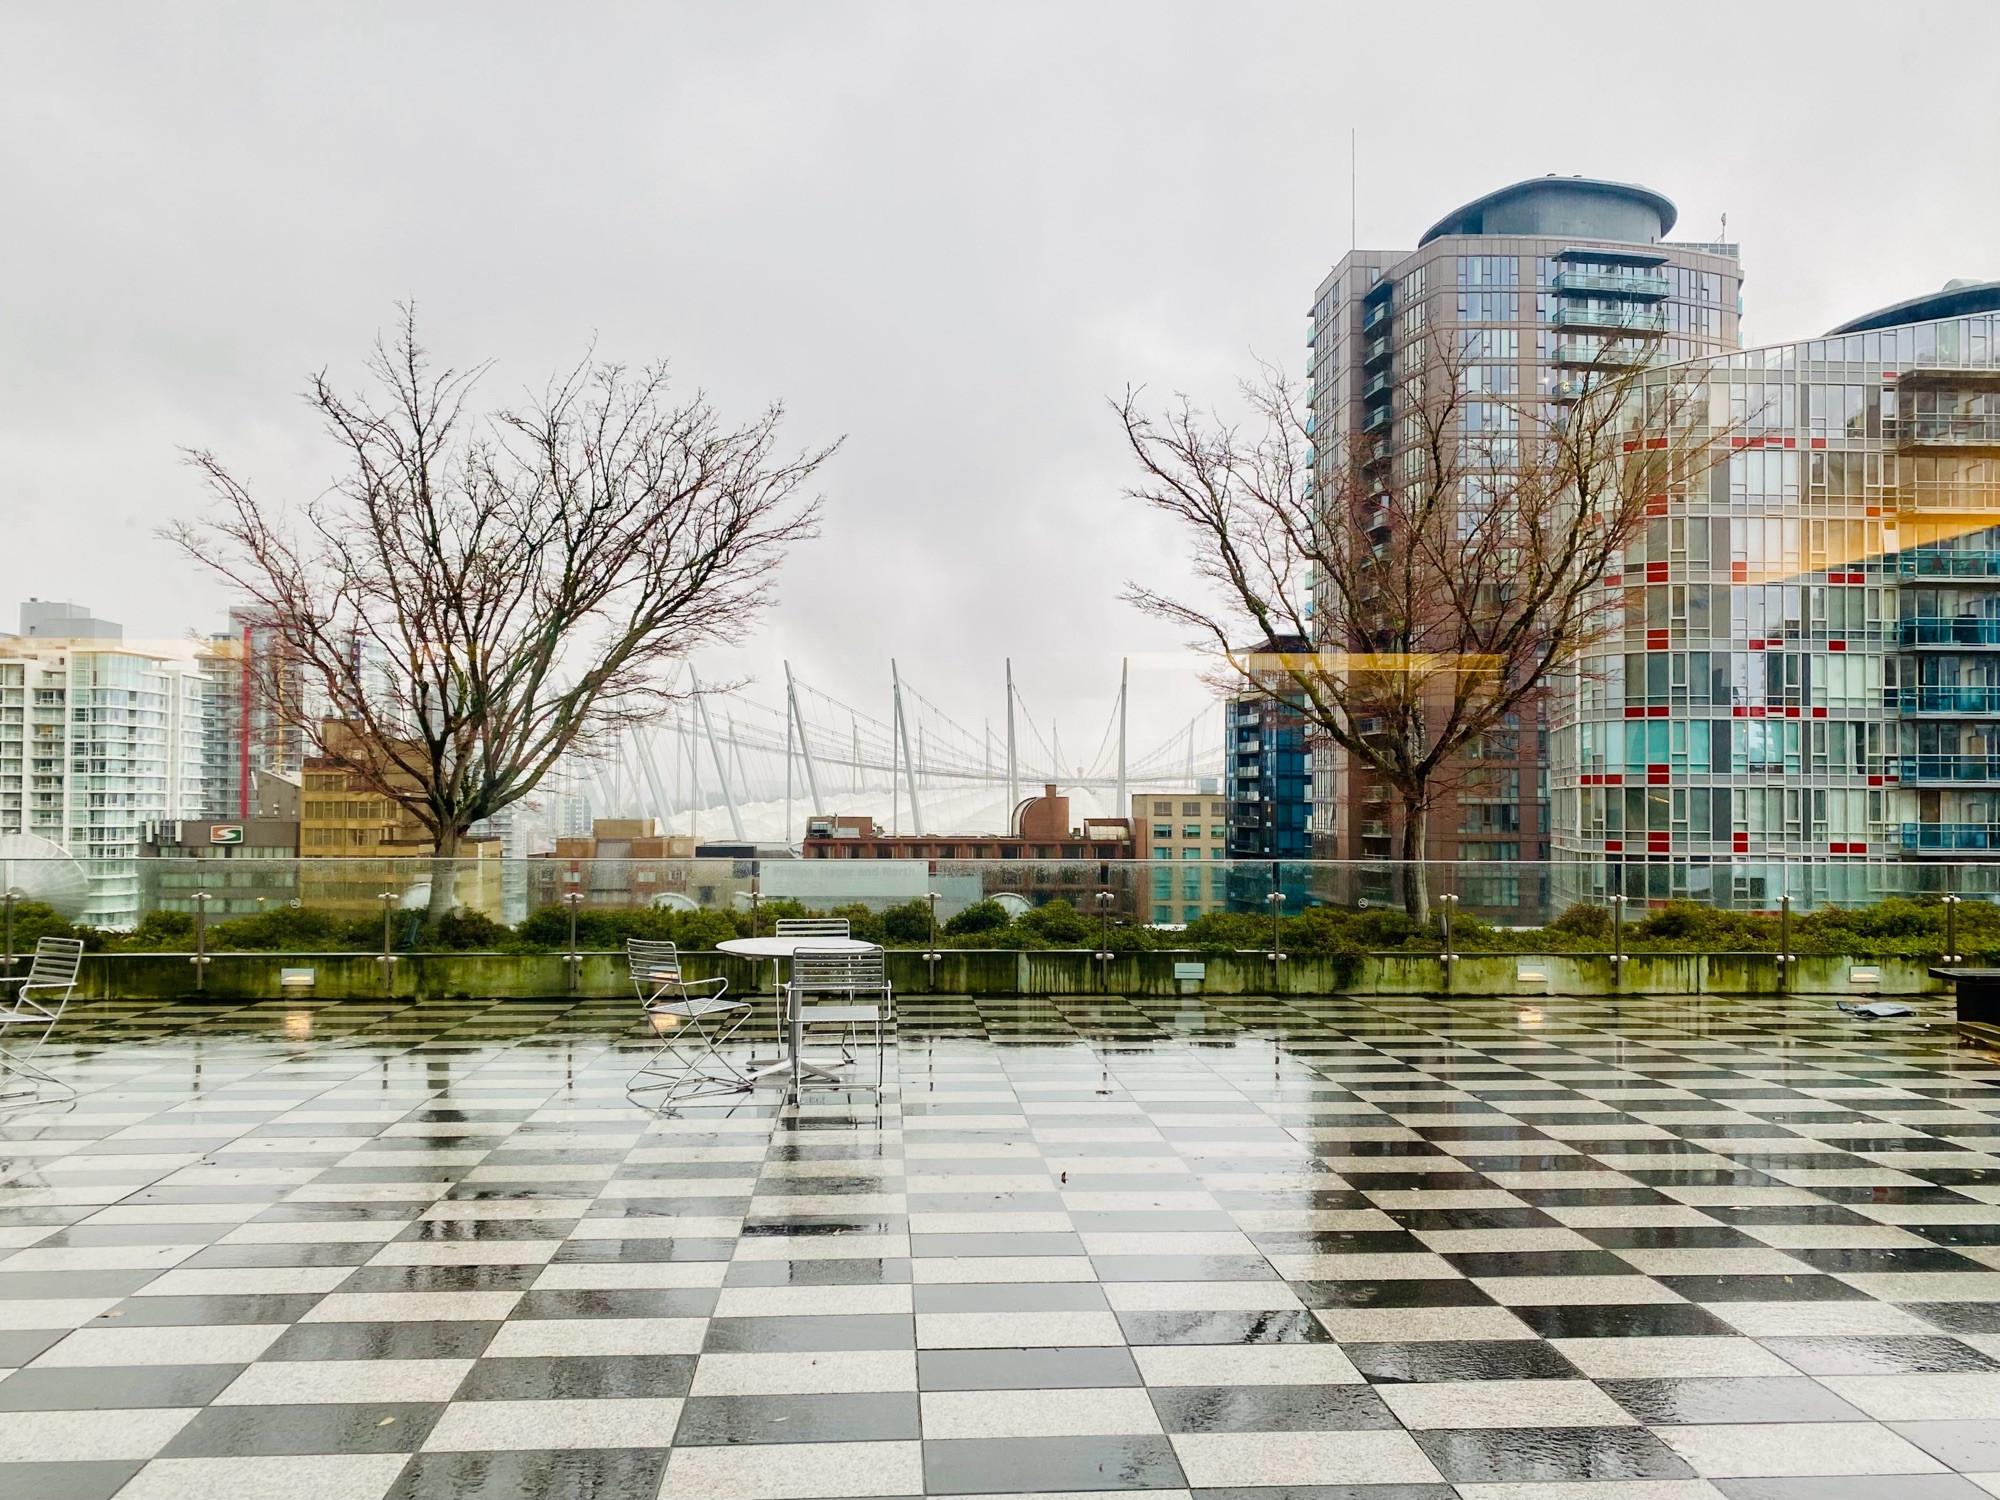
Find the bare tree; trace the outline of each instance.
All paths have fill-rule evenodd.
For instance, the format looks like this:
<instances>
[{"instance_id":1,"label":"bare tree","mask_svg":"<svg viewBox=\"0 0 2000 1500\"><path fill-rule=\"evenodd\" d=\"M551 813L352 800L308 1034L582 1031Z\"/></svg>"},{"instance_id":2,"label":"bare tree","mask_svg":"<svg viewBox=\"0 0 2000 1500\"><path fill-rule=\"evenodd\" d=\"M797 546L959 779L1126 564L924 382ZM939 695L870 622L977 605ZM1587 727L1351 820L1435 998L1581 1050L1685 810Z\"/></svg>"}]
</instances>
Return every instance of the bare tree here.
<instances>
[{"instance_id":1,"label":"bare tree","mask_svg":"<svg viewBox=\"0 0 2000 1500\"><path fill-rule=\"evenodd\" d=\"M1315 736L1332 743L1388 789L1398 805L1403 902L1414 920L1428 920L1428 818L1458 752L1496 727L1618 625L1599 589L1654 502L1707 466L1712 435L1697 430L1695 393L1687 383L1646 371L1634 345L1611 343L1558 399L1476 393L1459 344L1436 335L1396 393L1396 422L1378 438L1361 435L1341 462L1318 463L1299 390L1270 365L1240 388L1250 416L1243 427L1178 397L1160 416L1142 410L1135 390L1114 404L1143 477L1126 492L1182 523L1200 587L1187 593L1133 584L1127 596L1143 610L1190 628L1215 662L1213 681L1295 706Z\"/></svg>"},{"instance_id":2,"label":"bare tree","mask_svg":"<svg viewBox=\"0 0 2000 1500\"><path fill-rule=\"evenodd\" d=\"M484 369L437 369L420 342L408 307L393 338L373 350L370 393L343 395L322 373L312 379L307 399L342 452L342 477L327 493L295 510L259 497L208 451L189 454L220 504L210 520L172 525L163 535L266 611L316 702L288 707L313 753L404 807L429 835L435 854L429 909L433 921L453 909L454 860L469 828L530 794L565 754L598 748L628 725L658 716L671 699L673 669L697 648L738 639L770 600L774 570L792 545L816 533L818 502L803 491L834 447L790 455L778 452L779 406L738 427L724 425L701 394L673 398L664 364L633 370L588 359L524 406L476 415L469 406Z\"/></svg>"}]
</instances>

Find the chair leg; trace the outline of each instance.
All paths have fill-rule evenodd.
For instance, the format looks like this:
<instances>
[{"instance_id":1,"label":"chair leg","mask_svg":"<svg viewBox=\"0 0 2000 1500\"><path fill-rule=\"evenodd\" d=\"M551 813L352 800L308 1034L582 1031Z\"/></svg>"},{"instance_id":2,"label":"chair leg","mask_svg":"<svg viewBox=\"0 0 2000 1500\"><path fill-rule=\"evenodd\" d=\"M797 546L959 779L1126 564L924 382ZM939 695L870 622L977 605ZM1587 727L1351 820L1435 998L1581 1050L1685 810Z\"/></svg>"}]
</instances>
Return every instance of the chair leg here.
<instances>
[{"instance_id":1,"label":"chair leg","mask_svg":"<svg viewBox=\"0 0 2000 1500\"><path fill-rule=\"evenodd\" d=\"M76 1097L77 1090L33 1061L55 1026L58 1017L52 1016L40 1024L40 1032L19 1051L0 1045L0 1107L12 1107L41 1102L52 1092L56 1098L67 1099ZM16 1020L0 1024L0 1043L15 1029L30 1030L36 1023Z\"/></svg>"},{"instance_id":2,"label":"chair leg","mask_svg":"<svg viewBox=\"0 0 2000 1500\"><path fill-rule=\"evenodd\" d=\"M748 1006L730 1013L728 1020L708 1025L699 1017L687 1017L685 1024L693 1029L697 1044L682 1052L683 1033L669 1034L628 1084L628 1093L662 1092L661 1107L670 1107L682 1100L746 1092L754 1085L721 1051L746 1021L750 1012ZM727 1076L702 1071L703 1064L711 1058ZM670 1071L662 1060L671 1056L677 1069ZM660 1081L641 1082L642 1078Z\"/></svg>"}]
</instances>

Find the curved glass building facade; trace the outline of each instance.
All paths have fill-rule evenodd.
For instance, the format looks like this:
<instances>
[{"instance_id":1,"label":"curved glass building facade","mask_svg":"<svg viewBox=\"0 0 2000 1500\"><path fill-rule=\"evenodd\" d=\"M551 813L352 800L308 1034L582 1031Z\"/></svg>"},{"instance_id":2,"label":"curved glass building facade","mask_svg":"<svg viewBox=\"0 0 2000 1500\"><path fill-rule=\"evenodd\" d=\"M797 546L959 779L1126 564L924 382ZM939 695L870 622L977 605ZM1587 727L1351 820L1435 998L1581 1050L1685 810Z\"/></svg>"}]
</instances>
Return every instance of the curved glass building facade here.
<instances>
[{"instance_id":1,"label":"curved glass building facade","mask_svg":"<svg viewBox=\"0 0 2000 1500\"><path fill-rule=\"evenodd\" d=\"M1734 906L1855 900L1925 885L1921 862L2000 850L2000 285L1955 285L1815 339L1665 365L1657 378L1696 385L1708 430L1723 450L1705 474L1652 502L1647 523L1604 588L1608 633L1555 697L1551 741L1552 835L1571 898L1688 896Z\"/></svg>"}]
</instances>

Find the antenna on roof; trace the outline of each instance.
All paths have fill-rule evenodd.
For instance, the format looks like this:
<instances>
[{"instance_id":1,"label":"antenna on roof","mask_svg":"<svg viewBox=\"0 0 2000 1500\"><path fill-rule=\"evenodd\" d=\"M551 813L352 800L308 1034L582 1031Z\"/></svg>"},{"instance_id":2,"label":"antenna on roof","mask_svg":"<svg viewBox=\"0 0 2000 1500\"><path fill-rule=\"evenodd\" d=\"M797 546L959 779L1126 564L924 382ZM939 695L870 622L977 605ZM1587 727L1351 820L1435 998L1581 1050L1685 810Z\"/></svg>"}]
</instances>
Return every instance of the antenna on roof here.
<instances>
[{"instance_id":1,"label":"antenna on roof","mask_svg":"<svg viewBox=\"0 0 2000 1500\"><path fill-rule=\"evenodd\" d=\"M1721 222L1720 237L1720 243L1727 243L1727 215L1725 210L1720 217Z\"/></svg>"},{"instance_id":2,"label":"antenna on roof","mask_svg":"<svg viewBox=\"0 0 2000 1500\"><path fill-rule=\"evenodd\" d=\"M1357 138L1358 132L1356 127L1351 126L1350 131L1350 254L1358 249L1358 193L1356 165L1358 157Z\"/></svg>"}]
</instances>

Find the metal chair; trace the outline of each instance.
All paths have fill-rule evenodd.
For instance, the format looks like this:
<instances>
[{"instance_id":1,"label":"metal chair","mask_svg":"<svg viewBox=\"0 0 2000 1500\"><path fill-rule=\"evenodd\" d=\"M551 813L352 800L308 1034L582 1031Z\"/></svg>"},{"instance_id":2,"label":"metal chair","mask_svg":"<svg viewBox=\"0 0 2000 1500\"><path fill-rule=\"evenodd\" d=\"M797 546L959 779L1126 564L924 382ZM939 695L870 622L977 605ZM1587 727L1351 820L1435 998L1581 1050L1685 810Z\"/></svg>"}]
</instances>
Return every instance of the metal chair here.
<instances>
[{"instance_id":1,"label":"metal chair","mask_svg":"<svg viewBox=\"0 0 2000 1500\"><path fill-rule=\"evenodd\" d=\"M775 931L777 936L802 936L847 938L851 936L849 918L813 917L809 918L777 918Z\"/></svg>"},{"instance_id":2,"label":"metal chair","mask_svg":"<svg viewBox=\"0 0 2000 1500\"><path fill-rule=\"evenodd\" d=\"M76 986L84 945L82 940L46 937L39 938L28 974L0 978L0 985L20 986L10 1001L0 1001L0 1106L41 1099L45 1087L66 1098L74 1098L76 1090L32 1061L57 1024ZM8 1045L17 1030L33 1038L20 1050Z\"/></svg>"},{"instance_id":3,"label":"metal chair","mask_svg":"<svg viewBox=\"0 0 2000 1500\"><path fill-rule=\"evenodd\" d=\"M659 1047L628 1083L628 1093L661 1092L661 1107L669 1107L683 1100L750 1090L753 1084L721 1051L752 1012L747 1001L724 999L727 978L688 983L673 942L632 939L626 944L631 975L649 1023L661 1039ZM704 1067L712 1061L717 1072Z\"/></svg>"},{"instance_id":4,"label":"metal chair","mask_svg":"<svg viewBox=\"0 0 2000 1500\"><path fill-rule=\"evenodd\" d=\"M892 988L886 974L886 955L879 945L859 950L836 951L801 948L793 954L790 983L785 987L791 1022L793 1057L798 1057L806 1029L817 1026L841 1027L841 1061L852 1063L860 1026L871 1026L877 1058L877 1076L874 1088L879 1095L884 1086L886 1046L885 1030L894 1020ZM812 1003L821 996L836 1003Z\"/></svg>"}]
</instances>

